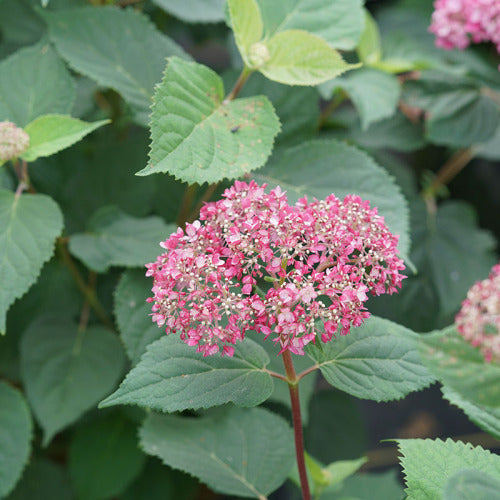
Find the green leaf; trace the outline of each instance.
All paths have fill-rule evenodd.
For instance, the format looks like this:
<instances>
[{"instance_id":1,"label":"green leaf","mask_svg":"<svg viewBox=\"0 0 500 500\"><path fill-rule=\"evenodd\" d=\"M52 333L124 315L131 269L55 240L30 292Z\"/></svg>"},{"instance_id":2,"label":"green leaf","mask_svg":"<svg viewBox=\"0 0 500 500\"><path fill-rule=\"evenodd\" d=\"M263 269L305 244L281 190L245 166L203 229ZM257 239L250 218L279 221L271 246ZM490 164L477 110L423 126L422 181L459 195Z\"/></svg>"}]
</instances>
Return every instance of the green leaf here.
<instances>
[{"instance_id":1,"label":"green leaf","mask_svg":"<svg viewBox=\"0 0 500 500\"><path fill-rule=\"evenodd\" d=\"M405 477L406 487L405 493L413 500L427 500L431 498L443 498L443 489L451 476L462 469L467 468L481 471L494 477L500 477L500 457L480 447L473 447L470 443L455 442L450 439L443 441L438 439L434 440L426 439L404 439L397 441L402 456L400 460Z\"/></svg>"},{"instance_id":2,"label":"green leaf","mask_svg":"<svg viewBox=\"0 0 500 500\"><path fill-rule=\"evenodd\" d=\"M409 225L407 204L398 187L384 169L380 167L365 153L358 149L335 140L314 140L289 148L273 158L265 168L253 176L260 182L266 182L272 185L279 185L287 191L289 201L293 202L306 195L313 198L323 199L332 193L341 198L348 194L356 194L365 200L369 200L372 207L378 207L379 214L383 215L390 230L400 236L398 248L403 255L409 251Z\"/></svg>"},{"instance_id":3,"label":"green leaf","mask_svg":"<svg viewBox=\"0 0 500 500\"><path fill-rule=\"evenodd\" d=\"M309 453L325 464L339 460L354 459L360 456L365 452L367 445L366 431L359 407L354 398L342 392L329 389L316 392L310 402L309 415L309 420L304 432L305 444ZM299 391L302 391L302 380Z\"/></svg>"},{"instance_id":4,"label":"green leaf","mask_svg":"<svg viewBox=\"0 0 500 500\"><path fill-rule=\"evenodd\" d=\"M20 392L1 380L0 383L0 498L6 496L12 489L20 477L23 469L29 457L32 434L32 422L30 412L27 404Z\"/></svg>"},{"instance_id":5,"label":"green leaf","mask_svg":"<svg viewBox=\"0 0 500 500\"><path fill-rule=\"evenodd\" d=\"M403 283L402 289L396 294L390 297L378 297L368 306L374 314L383 315L416 331L427 331L450 324L468 290L476 281L487 277L496 260L494 253L495 241L490 233L478 227L476 214L470 205L457 201L447 201L440 204L436 214L428 214L425 204L420 200L414 200L411 205L411 215L412 239L415 243L410 256L418 270L418 274L409 276Z\"/></svg>"},{"instance_id":6,"label":"green leaf","mask_svg":"<svg viewBox=\"0 0 500 500\"><path fill-rule=\"evenodd\" d=\"M371 68L363 68L347 73L346 75L323 84L319 89L325 98L330 99L333 90L339 88L343 89L349 96L359 113L361 120L362 130L366 131L371 124L392 116L396 111L400 93L400 86L396 77L387 73Z\"/></svg>"},{"instance_id":7,"label":"green leaf","mask_svg":"<svg viewBox=\"0 0 500 500\"><path fill-rule=\"evenodd\" d=\"M335 339L324 345L322 351L316 347L309 348L307 352L316 362L326 380L333 386L359 398L380 401L387 401L404 397L409 393L426 387L435 380L420 361L418 351L418 335L395 323L372 316L363 326L353 329L349 335Z\"/></svg>"},{"instance_id":8,"label":"green leaf","mask_svg":"<svg viewBox=\"0 0 500 500\"><path fill-rule=\"evenodd\" d=\"M426 135L431 142L453 146L464 147L480 142L484 142L491 138L495 132L500 120L499 106L494 100L483 94L481 88L474 83L463 78L451 78L449 74L428 72L426 77L418 81L407 82L405 89L405 99L411 106L420 107L427 111L426 120Z\"/></svg>"},{"instance_id":9,"label":"green leaf","mask_svg":"<svg viewBox=\"0 0 500 500\"><path fill-rule=\"evenodd\" d=\"M120 341L111 331L99 326L93 326L79 332L77 325L63 318L47 316L31 324L24 334L21 343L21 362L23 379L28 399L40 424L44 431L44 444L48 443L55 434L72 423L113 389L118 381L124 367L125 359Z\"/></svg>"},{"instance_id":10,"label":"green leaf","mask_svg":"<svg viewBox=\"0 0 500 500\"><path fill-rule=\"evenodd\" d=\"M268 51L268 60L257 68L269 79L290 85L316 85L336 77L348 70L356 68L359 64L349 64L345 62L339 52L335 50L323 39L306 31L300 30L287 30L278 33L265 43Z\"/></svg>"},{"instance_id":11,"label":"green leaf","mask_svg":"<svg viewBox=\"0 0 500 500\"><path fill-rule=\"evenodd\" d=\"M277 33L287 30L303 30L324 39L333 47L344 50L355 49L364 27L364 14L362 0L312 0L287 0L278 2L265 0L257 0L264 23L265 37L270 38Z\"/></svg>"},{"instance_id":12,"label":"green leaf","mask_svg":"<svg viewBox=\"0 0 500 500\"><path fill-rule=\"evenodd\" d=\"M49 113L69 113L72 107L75 96L74 83L63 62L49 44L42 42L31 47L21 49L0 63L0 121L9 120L15 123L18 127L23 127L39 116Z\"/></svg>"},{"instance_id":13,"label":"green leaf","mask_svg":"<svg viewBox=\"0 0 500 500\"><path fill-rule=\"evenodd\" d=\"M442 384L452 389L471 402L479 405L500 408L500 365L496 363L486 363L478 348L473 346L464 340L453 326L444 330L421 336L420 343L420 349L423 362Z\"/></svg>"},{"instance_id":14,"label":"green leaf","mask_svg":"<svg viewBox=\"0 0 500 500\"><path fill-rule=\"evenodd\" d=\"M255 54L252 54L252 46L261 40L263 36L263 25L259 7L256 0L228 0L228 7L236 44L247 67L254 67L258 62L255 58Z\"/></svg>"},{"instance_id":15,"label":"green leaf","mask_svg":"<svg viewBox=\"0 0 500 500\"><path fill-rule=\"evenodd\" d=\"M229 402L242 406L256 406L268 398L273 388L273 381L265 369L270 360L263 349L249 339L235 346L234 357L222 357L218 355L205 357L193 347L186 345L176 334L163 337L149 345L139 364L129 373L116 392L111 395L101 403L100 408L120 404L134 404L165 412L181 411L187 409L207 408Z\"/></svg>"},{"instance_id":16,"label":"green leaf","mask_svg":"<svg viewBox=\"0 0 500 500\"><path fill-rule=\"evenodd\" d=\"M30 163L40 157L49 156L76 143L92 131L110 122L109 120L103 120L92 123L87 123L71 117L67 115L44 115L39 117L27 125L25 129L30 138L29 147L20 157Z\"/></svg>"},{"instance_id":17,"label":"green leaf","mask_svg":"<svg viewBox=\"0 0 500 500\"><path fill-rule=\"evenodd\" d=\"M224 0L191 0L187 2L184 0L153 0L154 3L167 12L184 21L194 23L207 23L223 21L224 19Z\"/></svg>"},{"instance_id":18,"label":"green leaf","mask_svg":"<svg viewBox=\"0 0 500 500\"><path fill-rule=\"evenodd\" d=\"M367 9L365 12L365 26L356 50L359 58L362 62L368 65L374 64L380 61L382 56L382 51L380 35L377 24Z\"/></svg>"},{"instance_id":19,"label":"green leaf","mask_svg":"<svg viewBox=\"0 0 500 500\"><path fill-rule=\"evenodd\" d=\"M71 235L69 243L69 250L90 268L98 272L104 272L111 266L140 267L156 258L162 252L159 243L167 238L169 234L175 231L175 226L166 224L160 217L154 216L142 218L131 217L115 207L103 207L95 213L89 222L87 233Z\"/></svg>"},{"instance_id":20,"label":"green leaf","mask_svg":"<svg viewBox=\"0 0 500 500\"><path fill-rule=\"evenodd\" d=\"M12 493L8 496L7 500L74 500L74 495L69 478L66 473L66 471L63 467L45 459L39 459L35 458L27 467L23 474L21 479Z\"/></svg>"},{"instance_id":21,"label":"green leaf","mask_svg":"<svg viewBox=\"0 0 500 500\"><path fill-rule=\"evenodd\" d=\"M185 418L174 416L149 415L140 432L141 445L147 453L160 457L164 463L193 475L197 477L215 491L232 495L256 498L263 498L283 483L291 468L294 459L292 431L286 422L280 417L261 408L245 409L230 408L202 418Z\"/></svg>"},{"instance_id":22,"label":"green leaf","mask_svg":"<svg viewBox=\"0 0 500 500\"><path fill-rule=\"evenodd\" d=\"M494 477L479 470L473 469L462 469L449 478L445 486L444 491L443 500L500 500L500 473Z\"/></svg>"},{"instance_id":23,"label":"green leaf","mask_svg":"<svg viewBox=\"0 0 500 500\"><path fill-rule=\"evenodd\" d=\"M174 55L181 57L187 57L183 50L169 38L158 31L147 18L134 9L120 9L116 7L104 7L98 8L90 7L67 9L51 13L44 11L43 16L48 23L51 38L59 52L75 70L95 80L102 86L113 88L123 96L137 113L139 123L146 125L154 86L160 80L166 57Z\"/></svg>"},{"instance_id":24,"label":"green leaf","mask_svg":"<svg viewBox=\"0 0 500 500\"><path fill-rule=\"evenodd\" d=\"M130 270L123 273L114 294L114 310L116 319L127 354L134 365L138 363L147 346L164 335L164 331L157 326L150 318L151 304L147 303L146 299L151 296L152 280L145 277L144 271L134 271Z\"/></svg>"},{"instance_id":25,"label":"green leaf","mask_svg":"<svg viewBox=\"0 0 500 500\"><path fill-rule=\"evenodd\" d=\"M6 328L6 312L15 299L21 297L35 281L44 262L50 258L53 252L55 238L60 234L63 226L63 217L57 205L47 196L39 194L25 194L18 196L9 191L0 189L0 283L4 284L0 289L0 333L4 333Z\"/></svg>"},{"instance_id":26,"label":"green leaf","mask_svg":"<svg viewBox=\"0 0 500 500\"><path fill-rule=\"evenodd\" d=\"M500 407L491 407L473 403L465 399L457 392L444 385L441 389L444 397L446 399L452 404L462 409L472 422L496 438L500 440Z\"/></svg>"},{"instance_id":27,"label":"green leaf","mask_svg":"<svg viewBox=\"0 0 500 500\"><path fill-rule=\"evenodd\" d=\"M269 100L263 96L233 100L227 103L223 102L224 92L221 78L209 68L199 64L184 61L178 58L170 58L164 78L156 91L151 120L151 134L152 140L149 165L137 174L144 175L160 172L167 172L188 183L216 182L225 178L234 179L263 165L271 152L274 138L279 131L279 121Z\"/></svg>"},{"instance_id":28,"label":"green leaf","mask_svg":"<svg viewBox=\"0 0 500 500\"><path fill-rule=\"evenodd\" d=\"M138 446L136 434L137 430L134 424L117 415L111 415L104 418L98 419L78 428L74 434L69 449L69 470L78 496L89 500L115 497L121 494L140 473L145 463L146 456L142 453Z\"/></svg>"},{"instance_id":29,"label":"green leaf","mask_svg":"<svg viewBox=\"0 0 500 500\"><path fill-rule=\"evenodd\" d=\"M403 499L404 493L394 469L383 473L369 474L363 473L357 474L345 480L340 491L335 493L326 494L321 497L321 500L336 500L340 499L359 500L376 500Z\"/></svg>"}]
</instances>

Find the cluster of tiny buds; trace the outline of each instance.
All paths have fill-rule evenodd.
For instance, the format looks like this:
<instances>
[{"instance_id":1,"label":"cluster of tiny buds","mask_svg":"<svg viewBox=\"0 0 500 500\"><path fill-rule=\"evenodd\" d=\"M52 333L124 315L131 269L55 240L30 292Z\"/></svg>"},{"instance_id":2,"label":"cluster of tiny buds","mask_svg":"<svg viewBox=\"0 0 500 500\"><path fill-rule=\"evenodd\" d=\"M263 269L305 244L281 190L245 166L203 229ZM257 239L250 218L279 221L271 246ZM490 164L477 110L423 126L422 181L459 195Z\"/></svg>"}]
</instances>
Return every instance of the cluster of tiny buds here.
<instances>
[{"instance_id":1,"label":"cluster of tiny buds","mask_svg":"<svg viewBox=\"0 0 500 500\"><path fill-rule=\"evenodd\" d=\"M29 136L23 129L18 127L13 123L9 121L2 121L0 124L0 161L3 162L13 159L21 155L29 147Z\"/></svg>"},{"instance_id":2,"label":"cluster of tiny buds","mask_svg":"<svg viewBox=\"0 0 500 500\"><path fill-rule=\"evenodd\" d=\"M495 361L500 363L500 263L494 266L488 278L482 281L475 283L468 292L455 321L458 332L464 337L464 339L479 349L487 362Z\"/></svg>"},{"instance_id":3,"label":"cluster of tiny buds","mask_svg":"<svg viewBox=\"0 0 500 500\"><path fill-rule=\"evenodd\" d=\"M278 187L266 194L264 184L237 182L225 191L222 200L205 204L200 213L200 220L179 229L160 245L167 251L147 266L147 275L154 278L151 299L153 321L170 333L178 331L184 342L206 355L214 354L222 348L222 355L234 355L233 345L244 338L247 331L252 330L267 337L271 335L280 348L298 354L304 354L304 347L319 338L326 343L337 334L346 335L352 326L359 326L370 315L364 306L369 295L392 294L401 286L403 262L397 255L398 237L391 234L376 209L356 196L349 195L342 201L331 195L322 201L302 199L292 206L288 204L286 194Z\"/></svg>"}]
</instances>

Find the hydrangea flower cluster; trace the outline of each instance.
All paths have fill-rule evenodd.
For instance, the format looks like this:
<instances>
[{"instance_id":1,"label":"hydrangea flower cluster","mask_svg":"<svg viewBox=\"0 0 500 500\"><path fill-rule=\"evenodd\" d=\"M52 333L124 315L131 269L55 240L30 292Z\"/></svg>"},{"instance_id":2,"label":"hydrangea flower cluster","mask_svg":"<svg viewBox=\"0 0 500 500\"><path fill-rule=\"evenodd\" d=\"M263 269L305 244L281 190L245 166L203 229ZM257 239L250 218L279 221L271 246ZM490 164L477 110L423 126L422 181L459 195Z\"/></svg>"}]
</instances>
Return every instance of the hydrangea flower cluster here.
<instances>
[{"instance_id":1,"label":"hydrangea flower cluster","mask_svg":"<svg viewBox=\"0 0 500 500\"><path fill-rule=\"evenodd\" d=\"M184 342L206 355L213 355L222 347L222 353L231 356L234 351L232 345L243 339L246 331L253 330L266 336L272 335L282 348L296 354L304 354L304 346L321 335L322 342L329 342L340 328L340 335L346 335L352 326L358 326L370 315L364 306L369 294L376 295L395 292L401 286L403 261L396 256L398 237L391 234L377 210L357 196L349 195L342 202L331 194L324 201L301 199L293 206L289 205L285 194L278 186L267 195L264 184L238 182L225 191L222 200L205 204L200 213L200 220L179 229L160 245L167 251L147 266L147 276L154 276L152 318L160 326L165 326L167 333L179 331ZM262 291L257 286L257 280L269 289ZM322 332L318 332L318 319L323 325Z\"/></svg>"},{"instance_id":2,"label":"hydrangea flower cluster","mask_svg":"<svg viewBox=\"0 0 500 500\"><path fill-rule=\"evenodd\" d=\"M29 135L21 128L17 127L14 123L8 121L0 122L0 161L4 162L17 157L27 149L29 144Z\"/></svg>"},{"instance_id":3,"label":"hydrangea flower cluster","mask_svg":"<svg viewBox=\"0 0 500 500\"><path fill-rule=\"evenodd\" d=\"M467 297L464 301L455 321L459 333L469 342L474 346L479 348L488 363L494 360L500 363L500 263L494 266L488 278L473 285L468 292Z\"/></svg>"},{"instance_id":4,"label":"hydrangea flower cluster","mask_svg":"<svg viewBox=\"0 0 500 500\"><path fill-rule=\"evenodd\" d=\"M432 21L429 30L437 36L436 43L439 47L447 49L455 48L464 49L472 42L477 43L489 41L494 42L500 54L500 2L496 0L435 0L434 5L435 10L432 16Z\"/></svg>"}]
</instances>

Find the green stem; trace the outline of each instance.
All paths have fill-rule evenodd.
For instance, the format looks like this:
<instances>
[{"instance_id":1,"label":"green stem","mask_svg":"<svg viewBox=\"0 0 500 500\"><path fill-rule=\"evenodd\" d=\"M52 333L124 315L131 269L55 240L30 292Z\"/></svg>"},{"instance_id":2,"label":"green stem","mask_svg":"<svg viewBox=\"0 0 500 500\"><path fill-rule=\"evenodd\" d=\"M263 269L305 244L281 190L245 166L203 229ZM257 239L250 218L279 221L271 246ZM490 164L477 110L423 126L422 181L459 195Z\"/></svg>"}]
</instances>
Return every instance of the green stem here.
<instances>
[{"instance_id":1,"label":"green stem","mask_svg":"<svg viewBox=\"0 0 500 500\"><path fill-rule=\"evenodd\" d=\"M186 223L189 219L189 212L195 196L197 189L197 184L188 185L184 193L183 200L182 198L179 214L177 219L177 223L180 227L184 227Z\"/></svg>"},{"instance_id":2,"label":"green stem","mask_svg":"<svg viewBox=\"0 0 500 500\"><path fill-rule=\"evenodd\" d=\"M302 492L303 500L311 500L311 495L308 480L305 462L303 432L302 426L298 384L299 381L295 371L290 351L285 350L282 355L288 383L291 402L295 441L296 457Z\"/></svg>"},{"instance_id":3,"label":"green stem","mask_svg":"<svg viewBox=\"0 0 500 500\"><path fill-rule=\"evenodd\" d=\"M65 240L59 238L56 243L58 252L61 257L68 268L82 294L95 312L100 321L111 330L115 330L114 324L109 318L105 310L99 301L95 291L86 284L81 275L67 248Z\"/></svg>"},{"instance_id":4,"label":"green stem","mask_svg":"<svg viewBox=\"0 0 500 500\"><path fill-rule=\"evenodd\" d=\"M322 129L330 115L347 99L347 94L343 91L339 91L341 92L337 92L333 98L325 108L324 108L319 117L317 127L318 131Z\"/></svg>"},{"instance_id":5,"label":"green stem","mask_svg":"<svg viewBox=\"0 0 500 500\"><path fill-rule=\"evenodd\" d=\"M228 104L232 100L236 98L249 77L253 72L253 70L245 66L242 71L237 80L233 88L223 101L223 104Z\"/></svg>"},{"instance_id":6,"label":"green stem","mask_svg":"<svg viewBox=\"0 0 500 500\"><path fill-rule=\"evenodd\" d=\"M204 193L195 207L191 212L187 219L187 222L191 222L195 220L199 215L199 213L204 203L210 200L210 199L219 185L218 182L209 185Z\"/></svg>"}]
</instances>

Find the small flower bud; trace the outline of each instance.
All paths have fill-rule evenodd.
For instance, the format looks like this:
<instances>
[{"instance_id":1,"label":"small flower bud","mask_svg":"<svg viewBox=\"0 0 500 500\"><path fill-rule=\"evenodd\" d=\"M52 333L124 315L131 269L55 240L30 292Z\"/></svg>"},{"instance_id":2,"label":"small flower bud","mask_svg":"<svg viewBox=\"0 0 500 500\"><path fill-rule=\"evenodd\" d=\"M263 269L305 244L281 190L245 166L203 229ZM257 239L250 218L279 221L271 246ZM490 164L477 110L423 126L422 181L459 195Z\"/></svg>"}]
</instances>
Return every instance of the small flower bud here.
<instances>
[{"instance_id":1,"label":"small flower bud","mask_svg":"<svg viewBox=\"0 0 500 500\"><path fill-rule=\"evenodd\" d=\"M248 58L252 68L259 68L269 61L270 57L269 51L266 45L261 42L257 42L252 45L249 50Z\"/></svg>"},{"instance_id":2,"label":"small flower bud","mask_svg":"<svg viewBox=\"0 0 500 500\"><path fill-rule=\"evenodd\" d=\"M21 128L17 127L14 123L8 121L0 122L0 161L4 162L17 157L23 153L28 148L29 142L29 135Z\"/></svg>"}]
</instances>

